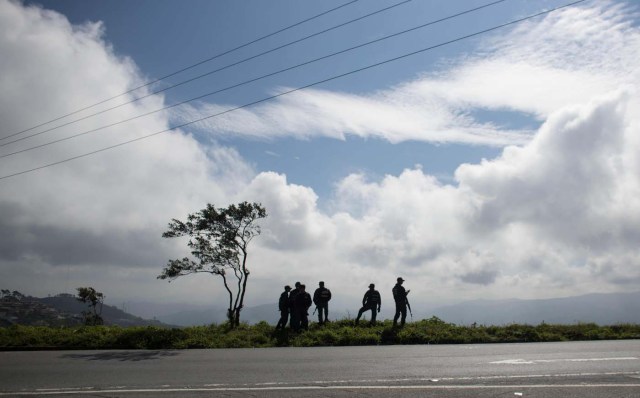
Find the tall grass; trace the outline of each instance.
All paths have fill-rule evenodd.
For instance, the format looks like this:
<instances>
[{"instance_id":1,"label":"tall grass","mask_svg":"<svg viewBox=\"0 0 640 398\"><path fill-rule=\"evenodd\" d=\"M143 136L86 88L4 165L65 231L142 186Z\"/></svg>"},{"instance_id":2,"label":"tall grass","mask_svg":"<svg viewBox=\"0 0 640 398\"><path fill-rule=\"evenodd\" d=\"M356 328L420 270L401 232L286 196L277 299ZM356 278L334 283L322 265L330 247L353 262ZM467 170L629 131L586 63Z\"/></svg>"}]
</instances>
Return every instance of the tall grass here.
<instances>
[{"instance_id":1,"label":"tall grass","mask_svg":"<svg viewBox=\"0 0 640 398\"><path fill-rule=\"evenodd\" d=\"M591 323L584 323L565 325L544 323L537 325L515 324L499 326L460 326L434 318L408 323L403 328L394 327L391 321L380 322L374 326L354 326L353 321L347 319L328 323L323 326L313 323L308 331L295 333L288 329L278 331L264 321L254 325L242 324L233 330L226 324L171 329L155 327L82 326L78 327L37 327L16 325L0 329L0 349L166 349L221 348L279 347L286 346L301 347L408 344L444 344L572 341L616 339L640 339L640 325L624 324L601 326Z\"/></svg>"}]
</instances>

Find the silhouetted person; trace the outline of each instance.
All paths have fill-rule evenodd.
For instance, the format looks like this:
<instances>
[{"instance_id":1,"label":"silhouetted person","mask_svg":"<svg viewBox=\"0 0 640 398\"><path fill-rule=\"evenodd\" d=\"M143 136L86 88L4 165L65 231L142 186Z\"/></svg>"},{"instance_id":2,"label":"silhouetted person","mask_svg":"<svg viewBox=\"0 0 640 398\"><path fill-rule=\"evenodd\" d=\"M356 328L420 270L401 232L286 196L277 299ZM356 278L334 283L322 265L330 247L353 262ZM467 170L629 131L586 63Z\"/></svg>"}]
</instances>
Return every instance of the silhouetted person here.
<instances>
[{"instance_id":1,"label":"silhouetted person","mask_svg":"<svg viewBox=\"0 0 640 398\"><path fill-rule=\"evenodd\" d=\"M319 288L315 290L313 298L313 302L316 306L318 313L318 321L321 326L324 322L328 321L328 303L331 299L331 294L330 290L324 287L324 282L320 280L319 284ZM324 317L322 316L324 312Z\"/></svg>"},{"instance_id":2,"label":"silhouetted person","mask_svg":"<svg viewBox=\"0 0 640 398\"><path fill-rule=\"evenodd\" d=\"M371 317L370 324L375 325L376 321L377 313L380 312L381 306L381 297L379 293L375 288L375 286L373 283L369 285L369 290L365 294L362 301L362 307L359 311L355 322L356 326L359 322L360 318L365 311L371 310Z\"/></svg>"},{"instance_id":3,"label":"silhouetted person","mask_svg":"<svg viewBox=\"0 0 640 398\"><path fill-rule=\"evenodd\" d=\"M290 308L289 299L289 293L292 288L288 285L284 287L284 292L280 296L278 305L281 316L276 326L276 330L284 329L288 321L289 317Z\"/></svg>"},{"instance_id":4,"label":"silhouetted person","mask_svg":"<svg viewBox=\"0 0 640 398\"><path fill-rule=\"evenodd\" d=\"M399 317L401 316L401 326L404 326L406 320L407 310L407 296L410 291L405 289L402 285L405 280L398 276L396 284L392 290L396 309L393 321L395 327L397 323Z\"/></svg>"},{"instance_id":5,"label":"silhouetted person","mask_svg":"<svg viewBox=\"0 0 640 398\"><path fill-rule=\"evenodd\" d=\"M295 310L294 311L295 305L295 299L298 294L300 290L301 283L296 281L294 289L290 291L289 296L290 321L290 327L295 330L299 330L299 319L297 314Z\"/></svg>"},{"instance_id":6,"label":"silhouetted person","mask_svg":"<svg viewBox=\"0 0 640 398\"><path fill-rule=\"evenodd\" d=\"M294 300L294 311L298 322L294 328L294 330L298 331L301 329L308 330L308 310L312 304L312 300L310 294L306 292L306 286L303 284L301 284L298 289L299 289L297 294Z\"/></svg>"}]
</instances>

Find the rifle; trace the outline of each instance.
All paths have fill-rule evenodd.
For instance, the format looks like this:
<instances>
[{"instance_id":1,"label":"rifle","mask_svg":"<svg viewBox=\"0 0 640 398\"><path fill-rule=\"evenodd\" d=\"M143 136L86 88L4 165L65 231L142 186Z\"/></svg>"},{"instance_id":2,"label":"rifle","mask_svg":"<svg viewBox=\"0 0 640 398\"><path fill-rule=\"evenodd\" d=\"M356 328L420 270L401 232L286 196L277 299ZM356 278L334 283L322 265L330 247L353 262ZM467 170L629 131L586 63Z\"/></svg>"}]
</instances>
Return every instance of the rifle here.
<instances>
[{"instance_id":1,"label":"rifle","mask_svg":"<svg viewBox=\"0 0 640 398\"><path fill-rule=\"evenodd\" d=\"M411 319L413 319L412 314L412 312L410 304L408 298L405 297L406 301L407 307L408 308L410 313Z\"/></svg>"},{"instance_id":2,"label":"rifle","mask_svg":"<svg viewBox=\"0 0 640 398\"><path fill-rule=\"evenodd\" d=\"M314 310L312 314L313 316L315 314L318 308L318 306L316 305Z\"/></svg>"}]
</instances>

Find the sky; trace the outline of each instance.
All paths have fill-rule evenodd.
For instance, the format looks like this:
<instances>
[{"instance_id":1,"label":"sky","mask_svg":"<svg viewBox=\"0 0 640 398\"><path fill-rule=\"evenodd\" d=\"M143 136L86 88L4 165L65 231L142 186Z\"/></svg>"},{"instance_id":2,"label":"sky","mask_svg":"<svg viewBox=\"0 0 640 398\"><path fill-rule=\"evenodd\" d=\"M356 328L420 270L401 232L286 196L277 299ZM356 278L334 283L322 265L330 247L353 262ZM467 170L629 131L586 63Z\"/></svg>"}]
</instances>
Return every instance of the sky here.
<instances>
[{"instance_id":1,"label":"sky","mask_svg":"<svg viewBox=\"0 0 640 398\"><path fill-rule=\"evenodd\" d=\"M74 291L78 286L92 286L117 302L220 304L226 296L220 281L211 275L192 275L170 282L155 279L169 260L189 255L184 240L161 238L171 218L181 219L211 203L220 208L243 201L263 203L269 215L250 248L247 306L275 303L284 285L300 281L314 288L321 279L332 290L335 308L357 310L368 285L374 282L388 304L396 277L403 276L414 306L481 299L566 297L582 294L637 291L640 280L640 92L640 32L638 3L631 1L587 1L473 37L462 38L570 2L509 0L382 40L388 36L491 3L487 1L322 1L301 0L245 1L28 1L0 0L0 286L38 296ZM214 57L209 61L159 81L164 76ZM380 40L330 57L326 56L373 41ZM90 109L73 112L114 97ZM170 88L204 74L208 76Z\"/></svg>"}]
</instances>

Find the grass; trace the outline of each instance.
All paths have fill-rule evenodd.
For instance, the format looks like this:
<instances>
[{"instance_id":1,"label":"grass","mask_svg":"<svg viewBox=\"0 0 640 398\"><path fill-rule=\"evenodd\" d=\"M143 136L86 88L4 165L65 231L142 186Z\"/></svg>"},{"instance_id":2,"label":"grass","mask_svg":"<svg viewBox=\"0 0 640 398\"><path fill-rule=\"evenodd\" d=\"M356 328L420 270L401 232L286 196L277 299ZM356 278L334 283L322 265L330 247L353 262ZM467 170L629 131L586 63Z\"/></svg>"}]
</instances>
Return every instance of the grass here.
<instances>
[{"instance_id":1,"label":"grass","mask_svg":"<svg viewBox=\"0 0 640 398\"><path fill-rule=\"evenodd\" d=\"M170 329L155 327L82 326L78 327L41 327L16 325L0 329L0 349L178 349L201 348L244 348L292 346L297 347L375 345L410 344L447 344L537 342L633 339L640 339L640 324L624 324L601 326L591 323L583 323L567 325L542 323L536 326L516 324L497 326L460 326L433 318L410 323L401 328L393 327L391 321L380 322L375 326L369 326L365 323L355 327L350 319L331 322L323 326L313 323L308 331L295 333L288 329L278 331L263 321L254 325L241 324L237 329L230 329L227 324Z\"/></svg>"}]
</instances>

